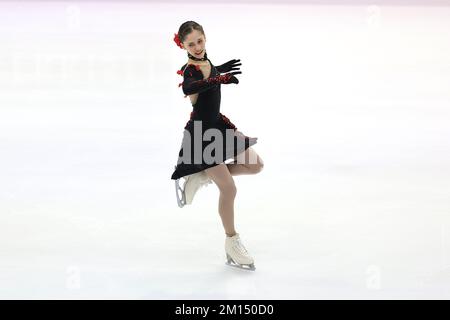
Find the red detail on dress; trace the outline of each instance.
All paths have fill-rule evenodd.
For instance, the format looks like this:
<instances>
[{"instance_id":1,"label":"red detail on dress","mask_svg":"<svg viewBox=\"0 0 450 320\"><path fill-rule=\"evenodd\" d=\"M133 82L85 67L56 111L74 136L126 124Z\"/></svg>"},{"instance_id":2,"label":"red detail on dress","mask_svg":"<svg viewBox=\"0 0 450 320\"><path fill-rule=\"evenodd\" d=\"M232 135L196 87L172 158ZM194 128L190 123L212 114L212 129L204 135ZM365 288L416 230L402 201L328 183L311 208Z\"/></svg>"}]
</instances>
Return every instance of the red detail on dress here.
<instances>
[{"instance_id":1,"label":"red detail on dress","mask_svg":"<svg viewBox=\"0 0 450 320\"><path fill-rule=\"evenodd\" d=\"M195 64L189 64L186 66L191 66L191 65L195 67L197 71L200 71L200 66Z\"/></svg>"},{"instance_id":2,"label":"red detail on dress","mask_svg":"<svg viewBox=\"0 0 450 320\"><path fill-rule=\"evenodd\" d=\"M213 77L205 78L207 79L198 80L198 82L202 84L207 83L211 83L215 84L220 83L228 83L230 79L232 76L232 74L226 74L222 75L218 75Z\"/></svg>"},{"instance_id":3,"label":"red detail on dress","mask_svg":"<svg viewBox=\"0 0 450 320\"><path fill-rule=\"evenodd\" d=\"M177 74L181 75L182 77L183 73L183 70L177 70Z\"/></svg>"},{"instance_id":4,"label":"red detail on dress","mask_svg":"<svg viewBox=\"0 0 450 320\"><path fill-rule=\"evenodd\" d=\"M220 75L220 74L216 76L207 78L206 79L198 80L201 83L228 83L228 82L232 76L232 74L227 73L229 74ZM182 85L184 81L180 83L179 83L178 87L182 86ZM190 70L189 73L192 77L192 73ZM184 98L185 98L189 95L185 95Z\"/></svg>"},{"instance_id":5,"label":"red detail on dress","mask_svg":"<svg viewBox=\"0 0 450 320\"><path fill-rule=\"evenodd\" d=\"M229 125L229 126L235 130L237 129L235 125L230 121L228 117L227 117L221 113L218 114L222 117L222 118L225 123Z\"/></svg>"}]
</instances>

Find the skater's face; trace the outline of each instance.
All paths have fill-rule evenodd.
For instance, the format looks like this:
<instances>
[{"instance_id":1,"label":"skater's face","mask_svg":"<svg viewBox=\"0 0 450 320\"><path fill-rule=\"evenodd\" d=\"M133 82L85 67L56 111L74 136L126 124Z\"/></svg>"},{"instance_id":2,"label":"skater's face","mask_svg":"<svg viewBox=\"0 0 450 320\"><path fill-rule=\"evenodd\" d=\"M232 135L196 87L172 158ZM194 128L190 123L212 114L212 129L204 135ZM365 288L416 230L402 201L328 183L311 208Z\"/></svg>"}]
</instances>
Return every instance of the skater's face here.
<instances>
[{"instance_id":1,"label":"skater's face","mask_svg":"<svg viewBox=\"0 0 450 320\"><path fill-rule=\"evenodd\" d=\"M183 42L184 47L189 53L195 57L200 58L204 57L205 51L205 45L206 39L204 35L199 31L198 30L194 30L189 34L188 34Z\"/></svg>"}]
</instances>

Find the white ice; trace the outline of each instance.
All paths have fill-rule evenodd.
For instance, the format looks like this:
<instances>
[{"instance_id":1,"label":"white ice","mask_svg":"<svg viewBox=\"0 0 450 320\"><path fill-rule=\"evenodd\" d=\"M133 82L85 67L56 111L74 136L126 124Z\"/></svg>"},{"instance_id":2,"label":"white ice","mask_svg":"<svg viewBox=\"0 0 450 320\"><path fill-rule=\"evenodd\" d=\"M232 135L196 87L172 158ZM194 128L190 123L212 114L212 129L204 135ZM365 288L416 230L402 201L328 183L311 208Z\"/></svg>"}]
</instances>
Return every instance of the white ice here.
<instances>
[{"instance_id":1,"label":"white ice","mask_svg":"<svg viewBox=\"0 0 450 320\"><path fill-rule=\"evenodd\" d=\"M16 299L417 299L450 298L450 19L450 7L382 6L206 5L123 3L0 2L0 28L0 299ZM264 160L265 169L256 176L235 176L238 192L235 204L236 229L255 260L255 273L225 266L224 232L218 213L218 189L214 184L200 190L191 206L177 207L172 173L191 106L178 87L181 77L175 73L186 61L186 54L171 41L181 22L196 20L206 28L208 58L217 65L238 57L242 63L239 85L222 85L222 111L243 133L260 138L254 148Z\"/></svg>"}]
</instances>

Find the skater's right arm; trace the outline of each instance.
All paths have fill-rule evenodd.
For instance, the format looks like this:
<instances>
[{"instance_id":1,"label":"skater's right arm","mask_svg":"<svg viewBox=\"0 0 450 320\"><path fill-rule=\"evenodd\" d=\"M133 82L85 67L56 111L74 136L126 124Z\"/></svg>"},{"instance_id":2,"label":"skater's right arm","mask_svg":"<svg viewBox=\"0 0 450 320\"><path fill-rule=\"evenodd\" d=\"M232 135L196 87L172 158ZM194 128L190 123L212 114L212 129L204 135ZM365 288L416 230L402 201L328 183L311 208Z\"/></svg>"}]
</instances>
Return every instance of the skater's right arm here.
<instances>
[{"instance_id":1,"label":"skater's right arm","mask_svg":"<svg viewBox=\"0 0 450 320\"><path fill-rule=\"evenodd\" d=\"M184 81L179 85L182 85L183 92L185 95L189 95L203 92L221 83L224 84L234 83L238 84L239 82L237 78L233 75L241 73L240 71L230 72L223 75L218 75L214 77L203 79L203 74L197 66L190 64L184 70L183 75Z\"/></svg>"}]
</instances>

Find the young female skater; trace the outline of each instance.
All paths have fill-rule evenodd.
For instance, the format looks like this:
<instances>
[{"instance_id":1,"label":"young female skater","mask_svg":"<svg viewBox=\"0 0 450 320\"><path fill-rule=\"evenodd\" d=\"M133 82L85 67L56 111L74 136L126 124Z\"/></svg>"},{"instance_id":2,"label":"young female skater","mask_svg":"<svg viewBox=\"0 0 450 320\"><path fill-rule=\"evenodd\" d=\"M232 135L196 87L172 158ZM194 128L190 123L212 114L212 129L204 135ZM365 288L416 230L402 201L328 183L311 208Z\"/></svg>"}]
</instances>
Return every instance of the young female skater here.
<instances>
[{"instance_id":1,"label":"young female skater","mask_svg":"<svg viewBox=\"0 0 450 320\"><path fill-rule=\"evenodd\" d=\"M238 131L235 125L224 115L220 111L221 92L220 84L240 83L235 75L241 73L239 59L233 59L219 66L214 66L207 56L205 45L206 41L205 33L201 25L193 21L187 21L181 25L177 34L175 34L174 40L179 47L187 51L188 61L177 73L183 76L183 82L178 85L182 87L185 97L189 96L193 108L190 118L185 127L182 145L177 164L171 178L175 181L177 200L180 207L191 203L196 192L200 187L213 182L218 186L220 192L218 209L226 235L225 248L228 265L234 266L255 271L254 261L242 243L234 225L234 201L236 194L236 186L232 176L259 173L263 167L263 161L251 146L257 143L257 138L251 138ZM214 129L222 135L222 148L219 152L219 161L210 162L205 159L205 149L207 149L211 139L205 139L204 134L207 129ZM201 140L195 138L195 131L200 128ZM179 186L179 181L182 176L185 180L183 189ZM231 163L224 163L229 159L234 159ZM190 152L187 157L190 161L186 160L186 152ZM231 131L231 140L227 136Z\"/></svg>"}]
</instances>

